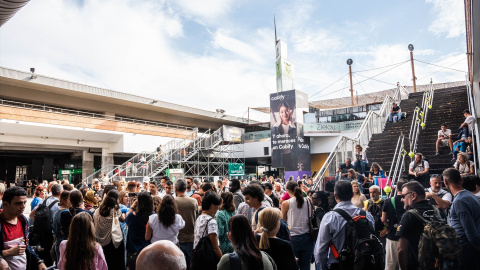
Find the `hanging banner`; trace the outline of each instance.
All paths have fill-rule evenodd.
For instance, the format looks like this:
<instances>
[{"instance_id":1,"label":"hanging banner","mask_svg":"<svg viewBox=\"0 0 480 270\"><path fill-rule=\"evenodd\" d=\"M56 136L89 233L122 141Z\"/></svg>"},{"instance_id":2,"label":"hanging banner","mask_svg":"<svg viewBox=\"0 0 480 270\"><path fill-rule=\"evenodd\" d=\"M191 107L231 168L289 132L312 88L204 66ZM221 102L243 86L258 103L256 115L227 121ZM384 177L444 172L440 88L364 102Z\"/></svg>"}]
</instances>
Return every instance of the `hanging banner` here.
<instances>
[{"instance_id":1,"label":"hanging banner","mask_svg":"<svg viewBox=\"0 0 480 270\"><path fill-rule=\"evenodd\" d=\"M282 92L276 93L270 95L271 121L271 131L272 167L284 167L286 171L310 171L310 137L304 137L303 130L303 113L308 111L308 97L306 94L296 90L291 90Z\"/></svg>"}]
</instances>

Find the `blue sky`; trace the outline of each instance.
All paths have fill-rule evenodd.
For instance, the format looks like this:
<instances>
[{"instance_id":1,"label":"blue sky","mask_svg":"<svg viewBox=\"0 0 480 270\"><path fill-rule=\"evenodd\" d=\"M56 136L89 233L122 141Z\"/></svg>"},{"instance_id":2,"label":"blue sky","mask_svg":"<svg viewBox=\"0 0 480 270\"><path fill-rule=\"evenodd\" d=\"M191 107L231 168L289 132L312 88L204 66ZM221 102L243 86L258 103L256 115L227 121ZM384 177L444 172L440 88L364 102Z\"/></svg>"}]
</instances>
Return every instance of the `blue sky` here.
<instances>
[{"instance_id":1,"label":"blue sky","mask_svg":"<svg viewBox=\"0 0 480 270\"><path fill-rule=\"evenodd\" d=\"M295 64L295 88L307 93L314 100L348 96L348 77L342 77L348 72L347 59L353 58L354 83L363 82L353 87L360 94L392 88L398 81L403 85L412 85L410 63L362 72L364 70L400 63L409 59L408 43L415 45L414 58L461 71L467 71L463 2L458 0L352 1L315 1L303 0L289 1L271 0L153 0L149 1L91 0L76 1L64 0L32 0L0 29L0 66L27 71L33 66L39 74L213 111L218 108L225 109L227 114L246 117L248 107L268 106L268 94L275 91L275 61L273 17L276 16L278 37L288 44L288 59ZM465 80L465 73L416 62L417 84L427 84L431 77L435 83ZM250 112L258 120L268 119L268 115ZM361 81L376 75L376 80ZM391 71L377 75L393 67Z\"/></svg>"}]
</instances>

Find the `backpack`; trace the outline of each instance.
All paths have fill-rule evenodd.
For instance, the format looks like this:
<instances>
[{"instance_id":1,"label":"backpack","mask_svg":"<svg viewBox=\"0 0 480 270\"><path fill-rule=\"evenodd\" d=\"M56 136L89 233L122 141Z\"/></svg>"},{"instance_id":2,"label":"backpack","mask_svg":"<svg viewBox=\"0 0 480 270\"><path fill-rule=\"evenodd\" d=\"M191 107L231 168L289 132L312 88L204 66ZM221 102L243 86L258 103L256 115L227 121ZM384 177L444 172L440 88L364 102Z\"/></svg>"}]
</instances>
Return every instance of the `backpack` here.
<instances>
[{"instance_id":1,"label":"backpack","mask_svg":"<svg viewBox=\"0 0 480 270\"><path fill-rule=\"evenodd\" d=\"M427 221L418 210L412 209L408 211L421 220L424 225L424 230L420 237L418 249L418 253L419 269L425 270L436 269L442 270L457 269L458 267L458 260L462 251L455 229L443 222L440 212L436 207L434 207L435 215L435 221Z\"/></svg>"},{"instance_id":2,"label":"backpack","mask_svg":"<svg viewBox=\"0 0 480 270\"><path fill-rule=\"evenodd\" d=\"M377 233L384 229L384 224L381 220L382 212L382 205L381 207L382 202L375 204L372 199L369 199L368 202L367 207L368 205L367 211L371 213L371 214L374 218L375 224L375 230Z\"/></svg>"},{"instance_id":3,"label":"backpack","mask_svg":"<svg viewBox=\"0 0 480 270\"><path fill-rule=\"evenodd\" d=\"M46 250L51 248L53 242L52 223L52 219L50 210L57 202L58 204L58 199L56 199L47 206L46 199L36 208L35 213L34 222L29 234L29 242L31 246L40 246Z\"/></svg>"},{"instance_id":4,"label":"backpack","mask_svg":"<svg viewBox=\"0 0 480 270\"><path fill-rule=\"evenodd\" d=\"M234 198L235 196L240 199L240 203L245 201L243 195L244 194L240 194L236 192L234 193L233 194Z\"/></svg>"},{"instance_id":5,"label":"backpack","mask_svg":"<svg viewBox=\"0 0 480 270\"><path fill-rule=\"evenodd\" d=\"M289 242L291 241L291 237L289 227L288 229L288 224L282 219L280 219L280 228L276 235L276 237ZM261 207L259 208L255 215L255 221L258 225L258 218L259 212L266 208L267 207Z\"/></svg>"},{"instance_id":6,"label":"backpack","mask_svg":"<svg viewBox=\"0 0 480 270\"><path fill-rule=\"evenodd\" d=\"M205 228L199 241L193 251L192 260L192 268L196 270L203 269L217 269L217 265L219 261L214 252L209 238L208 233L205 236L205 232L208 232L208 227L208 223L214 218L212 218L207 221Z\"/></svg>"},{"instance_id":7,"label":"backpack","mask_svg":"<svg viewBox=\"0 0 480 270\"><path fill-rule=\"evenodd\" d=\"M372 270L380 270L384 269L384 262L385 260L382 245L375 233L374 228L370 226L369 222L366 217L367 214L365 210L361 210L359 215L352 218L349 214L342 209L338 208L332 210L343 216L342 217L348 222L345 226L345 241L339 254L331 241L330 245L331 251L335 258L339 261L340 269L345 270L361 270L365 269Z\"/></svg>"}]
</instances>

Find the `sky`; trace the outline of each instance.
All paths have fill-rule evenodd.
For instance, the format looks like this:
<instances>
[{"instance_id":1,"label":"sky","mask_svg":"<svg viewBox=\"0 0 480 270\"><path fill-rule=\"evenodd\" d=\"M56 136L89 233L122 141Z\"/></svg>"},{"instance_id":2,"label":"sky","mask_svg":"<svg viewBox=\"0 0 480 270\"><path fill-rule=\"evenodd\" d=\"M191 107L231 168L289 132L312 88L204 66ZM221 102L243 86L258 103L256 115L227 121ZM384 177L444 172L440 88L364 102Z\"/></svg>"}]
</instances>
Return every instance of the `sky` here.
<instances>
[{"instance_id":1,"label":"sky","mask_svg":"<svg viewBox=\"0 0 480 270\"><path fill-rule=\"evenodd\" d=\"M464 12L463 1L451 0L356 1L306 0L85 0L32 0L9 21L0 28L0 66L26 71L33 67L42 75L212 111L223 108L226 114L247 118L249 107L269 107L269 94L276 91L274 15L276 21L277 37L288 44L288 59L295 64L295 89L308 93L310 101L350 96L347 59L352 58L354 91L361 94L394 88L397 82L408 86L413 85L408 44L413 44L417 85L443 82L464 81L467 69ZM269 115L250 110L250 118L268 122Z\"/></svg>"}]
</instances>

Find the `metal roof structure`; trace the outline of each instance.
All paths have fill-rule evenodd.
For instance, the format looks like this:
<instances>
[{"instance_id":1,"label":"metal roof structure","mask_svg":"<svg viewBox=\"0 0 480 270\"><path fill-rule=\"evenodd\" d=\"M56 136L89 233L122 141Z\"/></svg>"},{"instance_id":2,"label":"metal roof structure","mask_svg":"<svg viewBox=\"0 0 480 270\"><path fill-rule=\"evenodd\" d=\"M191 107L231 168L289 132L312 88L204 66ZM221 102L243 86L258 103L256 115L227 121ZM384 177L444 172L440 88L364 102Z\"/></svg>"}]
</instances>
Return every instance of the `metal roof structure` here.
<instances>
[{"instance_id":1,"label":"metal roof structure","mask_svg":"<svg viewBox=\"0 0 480 270\"><path fill-rule=\"evenodd\" d=\"M338 109L352 106L350 96L332 99L313 101L309 101L309 106L321 110L325 110ZM391 94L397 89L392 87L392 89L384 90L361 95L358 96L358 104L355 102L354 106L361 106L369 104L382 103L386 95ZM439 83L433 85L434 89L441 89L465 85L465 81L459 81L457 82ZM270 113L270 107L259 107L257 108L250 108L258 111L266 113ZM417 92L421 92L428 88L429 84L425 85L417 85ZM405 86L406 90L411 93L413 93L413 86Z\"/></svg>"},{"instance_id":2,"label":"metal roof structure","mask_svg":"<svg viewBox=\"0 0 480 270\"><path fill-rule=\"evenodd\" d=\"M1 0L0 3L0 27L2 26L16 14L21 8L27 4L30 0Z\"/></svg>"}]
</instances>

